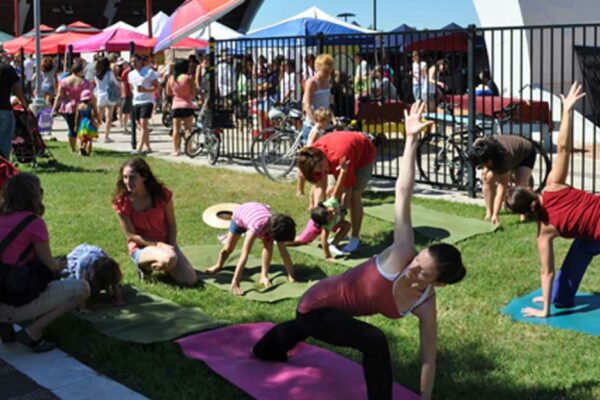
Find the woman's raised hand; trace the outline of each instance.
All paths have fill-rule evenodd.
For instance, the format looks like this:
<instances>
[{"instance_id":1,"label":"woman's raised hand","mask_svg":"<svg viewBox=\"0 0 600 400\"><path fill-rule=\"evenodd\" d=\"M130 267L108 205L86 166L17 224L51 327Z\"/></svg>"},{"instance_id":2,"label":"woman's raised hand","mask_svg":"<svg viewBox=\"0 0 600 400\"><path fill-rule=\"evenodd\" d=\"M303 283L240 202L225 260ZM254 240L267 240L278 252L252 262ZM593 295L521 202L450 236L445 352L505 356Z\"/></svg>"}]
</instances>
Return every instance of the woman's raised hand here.
<instances>
[{"instance_id":1,"label":"woman's raised hand","mask_svg":"<svg viewBox=\"0 0 600 400\"><path fill-rule=\"evenodd\" d=\"M420 101L416 101L410 108L410 112L404 111L405 121L405 129L407 137L411 137L416 136L424 129L429 127L433 125L433 121L422 121L422 115L425 109L426 104Z\"/></svg>"},{"instance_id":2,"label":"woman's raised hand","mask_svg":"<svg viewBox=\"0 0 600 400\"><path fill-rule=\"evenodd\" d=\"M583 92L583 88L581 84L575 81L572 85L566 97L562 94L560 94L560 97L564 106L564 111L570 112L579 99L585 96L585 92Z\"/></svg>"}]
</instances>

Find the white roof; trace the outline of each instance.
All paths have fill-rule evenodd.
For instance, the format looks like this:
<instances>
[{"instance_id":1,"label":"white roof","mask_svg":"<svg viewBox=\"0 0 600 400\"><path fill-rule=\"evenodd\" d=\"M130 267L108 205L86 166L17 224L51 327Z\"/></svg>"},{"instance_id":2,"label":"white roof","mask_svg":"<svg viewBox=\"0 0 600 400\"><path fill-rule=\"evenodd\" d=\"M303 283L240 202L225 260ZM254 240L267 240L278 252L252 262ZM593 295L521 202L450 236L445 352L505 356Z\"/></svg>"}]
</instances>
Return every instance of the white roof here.
<instances>
[{"instance_id":1,"label":"white roof","mask_svg":"<svg viewBox=\"0 0 600 400\"><path fill-rule=\"evenodd\" d=\"M222 40L235 39L243 35L240 33L218 22L212 22L210 25L210 32L212 36L217 40ZM209 40L209 27L205 27L188 36L194 39Z\"/></svg>"},{"instance_id":2,"label":"white roof","mask_svg":"<svg viewBox=\"0 0 600 400\"><path fill-rule=\"evenodd\" d=\"M122 21L119 21L114 24L104 29L103 30L103 31L107 31L119 28L120 29L124 29L132 31L136 31L136 28L129 24Z\"/></svg>"},{"instance_id":3,"label":"white roof","mask_svg":"<svg viewBox=\"0 0 600 400\"><path fill-rule=\"evenodd\" d=\"M247 33L252 33L256 31L260 31L266 29L291 21L298 19L307 18L312 18L331 22L345 27L350 29L357 30L364 33L375 33L376 31L360 27L350 23L348 23L339 18L327 13L315 6L313 6L298 14L291 17L268 26L253 30Z\"/></svg>"},{"instance_id":4,"label":"white roof","mask_svg":"<svg viewBox=\"0 0 600 400\"><path fill-rule=\"evenodd\" d=\"M161 11L152 17L152 31L153 37L158 37L160 34L169 17L168 15ZM144 34L148 34L148 25L147 21L137 27L134 31Z\"/></svg>"}]
</instances>

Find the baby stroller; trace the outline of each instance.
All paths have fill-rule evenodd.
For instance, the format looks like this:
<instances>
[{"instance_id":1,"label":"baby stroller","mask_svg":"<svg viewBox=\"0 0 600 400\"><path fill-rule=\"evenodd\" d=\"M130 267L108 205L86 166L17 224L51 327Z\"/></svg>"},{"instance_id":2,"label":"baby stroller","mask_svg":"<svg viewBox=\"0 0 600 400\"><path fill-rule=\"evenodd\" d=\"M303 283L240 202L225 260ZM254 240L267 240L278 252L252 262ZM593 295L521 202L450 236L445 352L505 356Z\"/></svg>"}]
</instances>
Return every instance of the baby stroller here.
<instances>
[{"instance_id":1,"label":"baby stroller","mask_svg":"<svg viewBox=\"0 0 600 400\"><path fill-rule=\"evenodd\" d=\"M41 135L48 134L51 141L56 141L56 138L52 134L53 123L52 108L46 108L41 110L38 114L37 120L38 124L38 128Z\"/></svg>"},{"instance_id":2,"label":"baby stroller","mask_svg":"<svg viewBox=\"0 0 600 400\"><path fill-rule=\"evenodd\" d=\"M33 166L37 166L37 158L40 157L54 159L42 138L39 131L37 118L29 111L21 107L14 107L13 111L16 121L15 129L12 142L13 148L12 156L14 161L25 164L28 163Z\"/></svg>"}]
</instances>

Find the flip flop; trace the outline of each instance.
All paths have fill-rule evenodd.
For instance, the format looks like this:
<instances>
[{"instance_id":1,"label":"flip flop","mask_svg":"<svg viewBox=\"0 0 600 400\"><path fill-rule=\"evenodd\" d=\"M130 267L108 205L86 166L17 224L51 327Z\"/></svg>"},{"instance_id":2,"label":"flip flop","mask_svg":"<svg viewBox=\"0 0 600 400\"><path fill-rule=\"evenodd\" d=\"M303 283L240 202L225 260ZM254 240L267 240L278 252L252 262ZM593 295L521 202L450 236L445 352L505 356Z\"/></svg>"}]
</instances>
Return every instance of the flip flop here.
<instances>
[{"instance_id":1,"label":"flip flop","mask_svg":"<svg viewBox=\"0 0 600 400\"><path fill-rule=\"evenodd\" d=\"M47 341L42 338L35 340L28 334L25 327L15 334L15 339L20 343L25 346L29 347L33 352L37 353L41 353L50 351L56 348L56 344L52 342Z\"/></svg>"}]
</instances>

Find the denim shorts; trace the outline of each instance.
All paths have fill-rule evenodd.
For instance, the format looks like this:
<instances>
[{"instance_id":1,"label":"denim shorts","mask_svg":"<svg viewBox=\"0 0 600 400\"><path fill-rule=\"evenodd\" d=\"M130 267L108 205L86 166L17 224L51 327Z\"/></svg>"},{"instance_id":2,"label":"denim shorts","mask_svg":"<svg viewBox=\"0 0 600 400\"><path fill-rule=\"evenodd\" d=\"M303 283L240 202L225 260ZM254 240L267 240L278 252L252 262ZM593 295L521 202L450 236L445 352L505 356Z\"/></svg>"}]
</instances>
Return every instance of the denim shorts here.
<instances>
[{"instance_id":1,"label":"denim shorts","mask_svg":"<svg viewBox=\"0 0 600 400\"><path fill-rule=\"evenodd\" d=\"M130 256L134 264L137 266L139 265L139 259L142 251L143 250L138 248Z\"/></svg>"},{"instance_id":2,"label":"denim shorts","mask_svg":"<svg viewBox=\"0 0 600 400\"><path fill-rule=\"evenodd\" d=\"M232 234L236 234L240 235L246 232L247 230L247 228L243 228L238 226L233 219L230 224L229 230Z\"/></svg>"}]
</instances>

